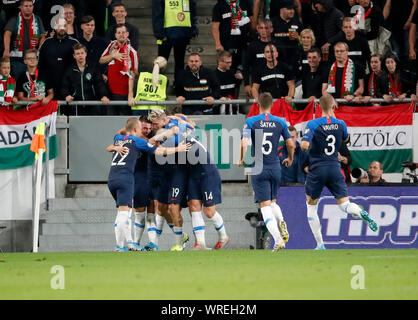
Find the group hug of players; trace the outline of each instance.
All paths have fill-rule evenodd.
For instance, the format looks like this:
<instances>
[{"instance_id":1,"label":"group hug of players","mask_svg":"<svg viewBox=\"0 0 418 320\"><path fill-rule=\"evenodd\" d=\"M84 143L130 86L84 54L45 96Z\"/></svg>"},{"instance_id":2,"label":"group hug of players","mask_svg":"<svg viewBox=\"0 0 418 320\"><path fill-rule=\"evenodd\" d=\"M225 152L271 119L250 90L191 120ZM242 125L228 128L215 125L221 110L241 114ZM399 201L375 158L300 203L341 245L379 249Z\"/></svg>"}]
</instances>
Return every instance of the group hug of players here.
<instances>
[{"instance_id":1,"label":"group hug of players","mask_svg":"<svg viewBox=\"0 0 418 320\"><path fill-rule=\"evenodd\" d=\"M113 144L106 149L113 154L108 183L109 189L116 202L118 210L115 223L116 251L158 250L158 241L165 220L174 233L175 243L171 251L182 251L189 238L183 231L182 207L188 207L191 215L193 231L195 238L194 250L207 250L205 239L205 223L201 211L213 222L219 238L214 249L221 249L226 247L230 241L225 228L222 217L216 209L216 205L221 203L221 179L217 168L206 149L195 135L195 124L184 115L168 116L161 110L153 110L146 119L131 118L127 121L126 126L115 135ZM250 143L252 147L253 162L250 175L255 201L259 204L265 225L274 239L273 253L283 249L290 237L279 205L276 200L281 180L279 156L277 151L281 137L284 139L289 156L283 160L283 165L288 166L292 165L295 146L284 119L271 115L270 111L273 101L271 94L262 92L258 100L260 114L246 119L242 135L239 165L244 165L244 156ZM318 213L318 202L323 188L327 187L335 198L340 209L356 218L361 218L374 232L378 229L377 225L364 209L349 200L347 188L338 158L338 151L343 141L347 143L349 138L344 121L335 118L334 110L336 103L331 95L325 95L319 100L322 111L322 117L309 121L301 142L301 148L305 151L309 150L309 165L306 183L306 198L307 218L314 237L317 243L316 250L325 250ZM143 247L139 244L146 226L150 243ZM135 209L131 219L131 208Z\"/></svg>"},{"instance_id":2,"label":"group hug of players","mask_svg":"<svg viewBox=\"0 0 418 320\"><path fill-rule=\"evenodd\" d=\"M168 116L161 110L154 110L146 117L128 119L124 128L116 134L112 145L108 146L107 151L113 152L112 161L108 181L108 186L118 209L115 223L116 251L140 251L145 250L158 251L159 240L165 220L173 231L175 243L171 251L182 251L190 237L183 231L183 222L181 211L183 207L188 207L191 215L195 243L192 250L207 250L205 239L205 222L202 215L202 206L204 213L213 223L218 235L218 241L213 249L221 249L228 245L230 239L227 234L222 217L215 207L221 202L221 179L217 168L206 149L197 139L195 133L195 124L183 115ZM149 243L143 247L140 243L145 228L148 233Z\"/></svg>"}]
</instances>

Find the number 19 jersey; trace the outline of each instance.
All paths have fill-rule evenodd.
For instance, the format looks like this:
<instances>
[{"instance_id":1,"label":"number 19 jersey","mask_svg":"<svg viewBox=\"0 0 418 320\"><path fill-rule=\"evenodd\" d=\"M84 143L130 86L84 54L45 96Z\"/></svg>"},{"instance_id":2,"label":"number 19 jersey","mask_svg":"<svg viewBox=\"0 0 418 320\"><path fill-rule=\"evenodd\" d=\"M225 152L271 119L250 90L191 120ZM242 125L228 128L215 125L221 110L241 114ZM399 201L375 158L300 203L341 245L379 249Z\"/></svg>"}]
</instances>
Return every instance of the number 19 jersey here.
<instances>
[{"instance_id":1,"label":"number 19 jersey","mask_svg":"<svg viewBox=\"0 0 418 320\"><path fill-rule=\"evenodd\" d=\"M310 144L309 159L309 169L313 169L319 166L340 166L340 163L338 159L338 152L343 141L347 139L348 135L346 125L344 121L331 117L323 117L309 121L307 125L301 141L308 141Z\"/></svg>"}]
</instances>

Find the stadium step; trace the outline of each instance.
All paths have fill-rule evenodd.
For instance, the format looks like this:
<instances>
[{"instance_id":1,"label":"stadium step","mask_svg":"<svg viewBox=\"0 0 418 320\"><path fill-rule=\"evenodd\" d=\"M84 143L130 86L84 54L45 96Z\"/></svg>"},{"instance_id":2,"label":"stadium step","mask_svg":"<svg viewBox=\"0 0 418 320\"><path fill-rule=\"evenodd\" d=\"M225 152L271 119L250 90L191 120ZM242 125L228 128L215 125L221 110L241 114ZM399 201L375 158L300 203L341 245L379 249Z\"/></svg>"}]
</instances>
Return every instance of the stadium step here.
<instances>
[{"instance_id":1,"label":"stadium step","mask_svg":"<svg viewBox=\"0 0 418 320\"><path fill-rule=\"evenodd\" d=\"M60 210L106 210L110 209L115 208L115 201L111 198L63 198L59 199L53 199L49 200L49 211ZM236 209L240 208L244 209L253 207L254 205L252 197L244 196L230 196L222 198L222 204L219 205L219 207L231 209Z\"/></svg>"},{"instance_id":2,"label":"stadium step","mask_svg":"<svg viewBox=\"0 0 418 320\"><path fill-rule=\"evenodd\" d=\"M57 224L62 223L75 224L84 223L88 224L93 223L111 223L115 221L116 213L116 209L111 210L60 210L50 211L42 215L42 219L48 224ZM227 208L224 206L220 205L216 208L222 215L225 221L229 221L231 222L238 221L245 216L246 213L255 210L252 208ZM191 218L187 209L183 209L182 213L184 221L188 222Z\"/></svg>"},{"instance_id":3,"label":"stadium step","mask_svg":"<svg viewBox=\"0 0 418 320\"><path fill-rule=\"evenodd\" d=\"M67 190L74 198L49 199L48 211L41 212L41 233L39 239L39 251L44 252L89 251L112 251L115 245L114 226L116 211L114 200L110 196L105 184L79 184L68 186ZM231 239L230 249L247 249L255 244L255 229L251 227L245 217L245 213L256 210L250 186L245 183L223 183L223 195L222 204L218 205L217 209L222 215L227 232ZM160 239L160 250L169 250L173 244L174 237L172 232L165 223L163 233ZM206 227L206 239L207 245L213 247L217 241L217 233L212 222L204 216ZM184 225L183 230L191 236L191 243L194 241L190 215L187 208L182 210ZM147 234L145 231L141 245L145 245L148 240Z\"/></svg>"}]
</instances>

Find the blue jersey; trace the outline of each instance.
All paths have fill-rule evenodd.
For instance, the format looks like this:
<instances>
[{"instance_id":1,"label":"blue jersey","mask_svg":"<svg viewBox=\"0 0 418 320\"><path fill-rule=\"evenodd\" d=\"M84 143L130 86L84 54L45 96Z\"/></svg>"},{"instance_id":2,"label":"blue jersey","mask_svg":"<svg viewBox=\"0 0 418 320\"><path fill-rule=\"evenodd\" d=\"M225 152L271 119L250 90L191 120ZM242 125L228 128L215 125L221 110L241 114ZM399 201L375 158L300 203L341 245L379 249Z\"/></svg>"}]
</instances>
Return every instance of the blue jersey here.
<instances>
[{"instance_id":1,"label":"blue jersey","mask_svg":"<svg viewBox=\"0 0 418 320\"><path fill-rule=\"evenodd\" d=\"M188 124L180 122L176 119L170 119L166 126L165 125L165 129L170 129L173 127L177 127L179 128L179 132L171 138L167 140L164 144L164 146L178 146L178 144L184 141L185 142L190 142L187 140L190 140L190 136L194 135L194 128Z\"/></svg>"},{"instance_id":2,"label":"blue jersey","mask_svg":"<svg viewBox=\"0 0 418 320\"><path fill-rule=\"evenodd\" d=\"M280 160L277 151L279 144L280 137L282 136L284 140L291 138L285 120L279 117L267 113L263 113L246 119L243 133L243 137L251 139L253 147L252 150L252 156L255 156L255 162L262 164L264 168L280 168Z\"/></svg>"},{"instance_id":3,"label":"blue jersey","mask_svg":"<svg viewBox=\"0 0 418 320\"><path fill-rule=\"evenodd\" d=\"M346 124L341 120L331 117L323 117L309 121L306 127L302 141L307 141L310 143L309 160L309 168L312 169L319 166L328 166L326 165L340 166L340 163L338 159L338 152L343 141L347 139L348 136Z\"/></svg>"},{"instance_id":4,"label":"blue jersey","mask_svg":"<svg viewBox=\"0 0 418 320\"><path fill-rule=\"evenodd\" d=\"M140 152L154 153L156 147L150 144L145 140L141 138L136 137L132 135L123 135L117 134L114 138L114 145L118 146L122 145L130 150L128 153L122 156L118 152L113 152L111 167L110 171L109 176L123 174L125 173L130 174L134 174L134 172L138 157Z\"/></svg>"}]
</instances>

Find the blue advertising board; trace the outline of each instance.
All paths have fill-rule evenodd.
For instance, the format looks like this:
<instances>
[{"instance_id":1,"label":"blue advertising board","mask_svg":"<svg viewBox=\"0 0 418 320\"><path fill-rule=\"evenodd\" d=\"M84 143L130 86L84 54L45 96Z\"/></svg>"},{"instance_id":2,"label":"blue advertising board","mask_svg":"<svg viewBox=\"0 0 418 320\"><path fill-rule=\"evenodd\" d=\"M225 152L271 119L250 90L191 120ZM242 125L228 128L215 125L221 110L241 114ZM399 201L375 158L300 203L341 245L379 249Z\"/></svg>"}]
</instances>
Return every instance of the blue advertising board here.
<instances>
[{"instance_id":1,"label":"blue advertising board","mask_svg":"<svg viewBox=\"0 0 418 320\"><path fill-rule=\"evenodd\" d=\"M352 202L364 207L380 227L376 232L371 231L361 219L356 219L341 210L333 197L325 187L318 205L318 215L321 222L324 244L327 249L391 248L418 248L418 186L348 186L348 193ZM307 220L305 192L304 186L287 186L280 188L277 200L282 210L290 235L290 239L286 246L287 249L315 249L316 244Z\"/></svg>"}]
</instances>

